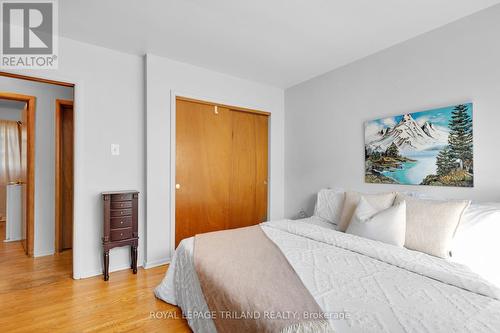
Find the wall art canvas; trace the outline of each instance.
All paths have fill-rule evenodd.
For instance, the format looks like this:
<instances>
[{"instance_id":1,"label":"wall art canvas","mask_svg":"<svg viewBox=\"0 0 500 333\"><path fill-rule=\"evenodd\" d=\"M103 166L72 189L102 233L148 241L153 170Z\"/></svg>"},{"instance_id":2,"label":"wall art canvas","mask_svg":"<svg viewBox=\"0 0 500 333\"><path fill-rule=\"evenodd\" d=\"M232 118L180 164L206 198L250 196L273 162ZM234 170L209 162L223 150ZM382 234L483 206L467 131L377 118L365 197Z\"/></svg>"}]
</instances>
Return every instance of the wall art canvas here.
<instances>
[{"instance_id":1,"label":"wall art canvas","mask_svg":"<svg viewBox=\"0 0 500 333\"><path fill-rule=\"evenodd\" d=\"M406 114L369 121L365 123L365 182L372 183L468 187L473 187L474 182L473 171L473 103L467 103L425 111Z\"/></svg>"}]
</instances>

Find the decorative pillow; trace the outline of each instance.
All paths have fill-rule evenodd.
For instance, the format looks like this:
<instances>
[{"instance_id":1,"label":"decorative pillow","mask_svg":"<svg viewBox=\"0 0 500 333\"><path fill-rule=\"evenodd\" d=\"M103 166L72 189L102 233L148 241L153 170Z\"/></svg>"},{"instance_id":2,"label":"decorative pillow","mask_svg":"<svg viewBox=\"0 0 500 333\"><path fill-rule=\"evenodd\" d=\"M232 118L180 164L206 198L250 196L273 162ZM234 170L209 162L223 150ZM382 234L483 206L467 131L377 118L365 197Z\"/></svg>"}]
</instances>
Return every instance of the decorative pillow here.
<instances>
[{"instance_id":1,"label":"decorative pillow","mask_svg":"<svg viewBox=\"0 0 500 333\"><path fill-rule=\"evenodd\" d=\"M341 215L340 221L336 229L339 231L345 232L351 220L355 210L360 200L362 195L375 209L380 210L387 209L393 205L396 194L395 192L375 194L364 194L357 192L351 191L345 192L345 198Z\"/></svg>"},{"instance_id":2,"label":"decorative pillow","mask_svg":"<svg viewBox=\"0 0 500 333\"><path fill-rule=\"evenodd\" d=\"M393 206L383 210L379 210L374 207L362 196L346 231L348 233L401 247L405 245L406 221L406 207L405 200Z\"/></svg>"},{"instance_id":3,"label":"decorative pillow","mask_svg":"<svg viewBox=\"0 0 500 333\"><path fill-rule=\"evenodd\" d=\"M326 221L336 225L338 224L340 219L342 208L344 202L345 194L344 190L336 188L337 189L322 189L318 192L316 205L314 211L314 216L318 217Z\"/></svg>"},{"instance_id":4,"label":"decorative pillow","mask_svg":"<svg viewBox=\"0 0 500 333\"><path fill-rule=\"evenodd\" d=\"M500 288L500 262L497 257L500 253L500 243L498 239L500 234L500 203L485 203L473 204L465 210L453 240L451 261L459 263L468 266L472 271Z\"/></svg>"},{"instance_id":5,"label":"decorative pillow","mask_svg":"<svg viewBox=\"0 0 500 333\"><path fill-rule=\"evenodd\" d=\"M406 234L405 247L439 257L448 259L451 249L453 237L461 218L462 214L469 205L471 201L447 201L425 200L397 194L396 203L400 202L404 200L406 203L406 210L407 214L406 223Z\"/></svg>"}]
</instances>

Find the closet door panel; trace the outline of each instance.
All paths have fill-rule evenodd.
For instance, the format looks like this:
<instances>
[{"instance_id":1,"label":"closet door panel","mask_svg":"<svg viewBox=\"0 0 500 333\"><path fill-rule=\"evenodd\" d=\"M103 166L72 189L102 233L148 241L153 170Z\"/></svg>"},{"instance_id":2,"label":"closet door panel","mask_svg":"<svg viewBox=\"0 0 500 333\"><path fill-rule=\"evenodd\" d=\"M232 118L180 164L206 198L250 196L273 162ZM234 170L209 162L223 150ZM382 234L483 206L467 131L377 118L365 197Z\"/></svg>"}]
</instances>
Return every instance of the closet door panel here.
<instances>
[{"instance_id":1,"label":"closet door panel","mask_svg":"<svg viewBox=\"0 0 500 333\"><path fill-rule=\"evenodd\" d=\"M255 115L254 117L256 138L256 211L258 222L267 221L268 217L268 134L268 121L269 117L264 115Z\"/></svg>"},{"instance_id":2,"label":"closet door panel","mask_svg":"<svg viewBox=\"0 0 500 333\"><path fill-rule=\"evenodd\" d=\"M243 227L256 224L258 221L256 214L256 178L257 174L256 155L256 146L255 115L244 112L232 111L233 136L232 145L232 164L230 200L230 210L229 219L231 228Z\"/></svg>"},{"instance_id":3,"label":"closet door panel","mask_svg":"<svg viewBox=\"0 0 500 333\"><path fill-rule=\"evenodd\" d=\"M232 112L228 109L200 103L177 100L176 106L176 247L182 239L201 233L224 229L228 227L229 210L230 176L232 168L231 158L232 150Z\"/></svg>"}]
</instances>

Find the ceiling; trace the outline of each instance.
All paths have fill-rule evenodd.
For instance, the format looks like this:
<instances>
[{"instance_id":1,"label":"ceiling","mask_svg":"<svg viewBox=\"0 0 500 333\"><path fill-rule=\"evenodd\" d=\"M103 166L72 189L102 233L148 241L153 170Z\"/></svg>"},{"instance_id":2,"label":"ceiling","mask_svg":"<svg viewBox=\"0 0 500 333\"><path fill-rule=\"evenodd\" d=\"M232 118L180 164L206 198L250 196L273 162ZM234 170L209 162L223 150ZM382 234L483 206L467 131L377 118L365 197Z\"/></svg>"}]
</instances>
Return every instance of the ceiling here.
<instances>
[{"instance_id":1,"label":"ceiling","mask_svg":"<svg viewBox=\"0 0 500 333\"><path fill-rule=\"evenodd\" d=\"M168 0L59 0L60 32L62 36L133 54L151 53L243 78L265 83L282 88L286 88L421 34L498 3L499 0Z\"/></svg>"}]
</instances>

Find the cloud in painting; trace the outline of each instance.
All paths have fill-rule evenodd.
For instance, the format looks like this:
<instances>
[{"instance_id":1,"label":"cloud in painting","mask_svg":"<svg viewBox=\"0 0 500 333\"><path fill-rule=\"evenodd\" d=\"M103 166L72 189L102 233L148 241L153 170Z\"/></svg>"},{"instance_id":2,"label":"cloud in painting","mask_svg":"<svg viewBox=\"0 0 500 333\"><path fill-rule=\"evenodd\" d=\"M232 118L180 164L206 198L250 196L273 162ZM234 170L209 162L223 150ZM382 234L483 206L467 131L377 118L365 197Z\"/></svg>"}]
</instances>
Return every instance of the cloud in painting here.
<instances>
[{"instance_id":1,"label":"cloud in painting","mask_svg":"<svg viewBox=\"0 0 500 333\"><path fill-rule=\"evenodd\" d=\"M417 122L419 126L423 126L426 122L430 121L430 117L428 116L423 116L421 117L420 117L414 120L418 121Z\"/></svg>"},{"instance_id":2,"label":"cloud in painting","mask_svg":"<svg viewBox=\"0 0 500 333\"><path fill-rule=\"evenodd\" d=\"M377 122L375 121L369 121L365 123L365 136L367 137L371 137L373 136L383 128L383 126Z\"/></svg>"},{"instance_id":3,"label":"cloud in painting","mask_svg":"<svg viewBox=\"0 0 500 333\"><path fill-rule=\"evenodd\" d=\"M390 117L382 119L382 123L387 127L394 127L396 124L395 118L393 117Z\"/></svg>"}]
</instances>

